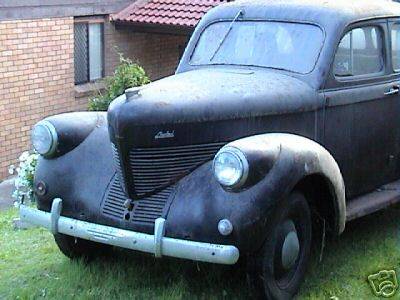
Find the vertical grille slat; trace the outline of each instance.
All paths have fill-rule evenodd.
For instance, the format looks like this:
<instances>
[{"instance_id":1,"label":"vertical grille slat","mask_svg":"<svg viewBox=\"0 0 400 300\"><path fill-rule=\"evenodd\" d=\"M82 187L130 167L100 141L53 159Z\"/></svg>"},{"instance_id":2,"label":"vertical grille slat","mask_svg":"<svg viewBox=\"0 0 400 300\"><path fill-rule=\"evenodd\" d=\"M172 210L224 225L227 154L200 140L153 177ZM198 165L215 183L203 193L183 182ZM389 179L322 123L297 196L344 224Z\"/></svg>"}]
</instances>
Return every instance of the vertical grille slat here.
<instances>
[{"instance_id":1,"label":"vertical grille slat","mask_svg":"<svg viewBox=\"0 0 400 300\"><path fill-rule=\"evenodd\" d=\"M209 144L189 145L172 147L150 148L133 148L129 153L129 165L131 176L133 176L134 187L135 193L139 195L148 193L168 183L174 179L202 163L212 159L217 152L226 143L207 143Z\"/></svg>"}]
</instances>

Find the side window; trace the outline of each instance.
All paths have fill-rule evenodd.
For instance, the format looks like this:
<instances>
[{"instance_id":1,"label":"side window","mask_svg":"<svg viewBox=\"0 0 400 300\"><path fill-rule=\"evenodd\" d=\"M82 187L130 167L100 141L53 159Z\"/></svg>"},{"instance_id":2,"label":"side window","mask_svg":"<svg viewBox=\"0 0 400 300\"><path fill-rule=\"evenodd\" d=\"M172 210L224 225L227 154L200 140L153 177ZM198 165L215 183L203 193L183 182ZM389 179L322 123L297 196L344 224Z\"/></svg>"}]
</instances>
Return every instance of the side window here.
<instances>
[{"instance_id":1,"label":"side window","mask_svg":"<svg viewBox=\"0 0 400 300\"><path fill-rule=\"evenodd\" d=\"M392 55L393 67L396 72L400 71L400 24L394 24L391 31L392 49Z\"/></svg>"},{"instance_id":2,"label":"side window","mask_svg":"<svg viewBox=\"0 0 400 300\"><path fill-rule=\"evenodd\" d=\"M383 51L383 41L381 32L376 26L368 26L354 29L347 33L342 39L339 45L335 56L334 65L334 73L336 77L345 77L378 73L382 71L384 66Z\"/></svg>"}]
</instances>

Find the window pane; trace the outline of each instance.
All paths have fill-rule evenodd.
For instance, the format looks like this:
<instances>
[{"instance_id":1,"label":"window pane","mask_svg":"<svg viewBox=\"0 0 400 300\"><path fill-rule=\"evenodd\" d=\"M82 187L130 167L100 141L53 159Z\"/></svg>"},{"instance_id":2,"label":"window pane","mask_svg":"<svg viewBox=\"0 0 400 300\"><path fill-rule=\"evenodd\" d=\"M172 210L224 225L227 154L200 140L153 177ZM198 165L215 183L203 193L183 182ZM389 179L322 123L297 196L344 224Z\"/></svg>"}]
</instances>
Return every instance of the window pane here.
<instances>
[{"instance_id":1,"label":"window pane","mask_svg":"<svg viewBox=\"0 0 400 300\"><path fill-rule=\"evenodd\" d=\"M338 47L337 52L335 57L334 68L335 75L340 76L346 76L351 75L352 70L351 61L351 34L349 31L342 39Z\"/></svg>"},{"instance_id":2,"label":"window pane","mask_svg":"<svg viewBox=\"0 0 400 300\"><path fill-rule=\"evenodd\" d=\"M75 79L75 84L83 83L88 81L88 51L87 28L87 23L76 23L74 26L74 57Z\"/></svg>"},{"instance_id":3,"label":"window pane","mask_svg":"<svg viewBox=\"0 0 400 300\"><path fill-rule=\"evenodd\" d=\"M358 35L359 40L364 40L364 47L356 48L353 49L353 75L359 75L368 74L380 72L383 68L382 44L382 40L381 33L377 28L373 27L365 27L361 30L355 31L354 30L353 37L355 41Z\"/></svg>"},{"instance_id":4,"label":"window pane","mask_svg":"<svg viewBox=\"0 0 400 300\"><path fill-rule=\"evenodd\" d=\"M352 36L352 45L354 50L361 50L366 48L366 40L364 30L360 28L356 28L358 29L354 29L351 34Z\"/></svg>"},{"instance_id":5,"label":"window pane","mask_svg":"<svg viewBox=\"0 0 400 300\"><path fill-rule=\"evenodd\" d=\"M90 80L98 79L102 77L103 69L103 63L102 52L103 54L102 43L103 39L102 38L103 28L101 23L97 23L95 24L89 24L89 58Z\"/></svg>"},{"instance_id":6,"label":"window pane","mask_svg":"<svg viewBox=\"0 0 400 300\"><path fill-rule=\"evenodd\" d=\"M392 38L392 54L393 66L396 71L399 70L400 70L400 24L395 24L393 26L391 34Z\"/></svg>"},{"instance_id":7,"label":"window pane","mask_svg":"<svg viewBox=\"0 0 400 300\"><path fill-rule=\"evenodd\" d=\"M334 70L336 76L350 76L370 74L381 72L383 68L382 41L381 31L375 27L370 26L355 29L345 35L340 43L335 57Z\"/></svg>"},{"instance_id":8,"label":"window pane","mask_svg":"<svg viewBox=\"0 0 400 300\"><path fill-rule=\"evenodd\" d=\"M313 70L323 43L324 37L322 30L316 26L307 24L267 21L237 21L232 24L232 22L221 21L210 25L202 33L197 44L190 61L192 65L242 65L257 66L281 69L302 73L307 73Z\"/></svg>"}]
</instances>

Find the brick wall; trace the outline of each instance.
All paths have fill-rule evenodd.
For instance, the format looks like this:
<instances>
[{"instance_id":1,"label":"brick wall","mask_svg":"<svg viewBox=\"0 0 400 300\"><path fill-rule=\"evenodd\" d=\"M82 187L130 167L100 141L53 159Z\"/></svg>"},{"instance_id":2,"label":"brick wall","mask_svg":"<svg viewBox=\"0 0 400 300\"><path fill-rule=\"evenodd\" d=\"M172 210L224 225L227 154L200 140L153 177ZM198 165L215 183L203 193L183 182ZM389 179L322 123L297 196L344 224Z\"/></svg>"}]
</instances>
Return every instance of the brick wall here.
<instances>
[{"instance_id":1,"label":"brick wall","mask_svg":"<svg viewBox=\"0 0 400 300\"><path fill-rule=\"evenodd\" d=\"M78 109L73 96L74 80L73 57L73 17L31 20L4 21L0 22L0 180L7 175L8 166L14 162L21 152L29 148L29 139L31 126L44 117L57 113Z\"/></svg>"},{"instance_id":2,"label":"brick wall","mask_svg":"<svg viewBox=\"0 0 400 300\"><path fill-rule=\"evenodd\" d=\"M74 21L73 17L43 19L0 21L0 181L8 175L8 168L11 164L15 164L19 154L30 148L30 131L33 124L47 116L60 113L87 109L87 98L92 92L86 87L75 88L74 83L74 61L73 56L74 46L73 29ZM126 56L138 61L145 69L152 80L173 74L179 61L181 49L187 41L187 36L145 33L134 33L129 28L116 30L113 24L105 20L105 75L111 75L118 63L118 55L115 47Z\"/></svg>"},{"instance_id":3,"label":"brick wall","mask_svg":"<svg viewBox=\"0 0 400 300\"><path fill-rule=\"evenodd\" d=\"M138 62L146 71L152 80L155 80L173 74L179 62L180 56L182 49L186 44L188 37L184 35L161 34L151 33L142 33L134 32L129 27L116 29L112 23L106 22L104 31L105 37L105 51L106 55L105 68L106 74L110 76L118 63L118 57L117 52L123 53L125 57L128 57Z\"/></svg>"}]
</instances>

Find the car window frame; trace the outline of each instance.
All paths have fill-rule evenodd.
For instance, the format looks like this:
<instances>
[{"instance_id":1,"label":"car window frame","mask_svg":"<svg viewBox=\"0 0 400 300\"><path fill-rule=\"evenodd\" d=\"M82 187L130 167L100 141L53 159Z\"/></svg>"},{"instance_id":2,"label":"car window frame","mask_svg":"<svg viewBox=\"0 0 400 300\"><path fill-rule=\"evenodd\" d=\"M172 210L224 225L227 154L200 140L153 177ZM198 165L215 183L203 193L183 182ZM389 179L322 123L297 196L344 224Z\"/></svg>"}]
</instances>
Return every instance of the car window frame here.
<instances>
[{"instance_id":1,"label":"car window frame","mask_svg":"<svg viewBox=\"0 0 400 300\"><path fill-rule=\"evenodd\" d=\"M330 48L329 61L327 61L327 75L325 81L321 87L321 91L339 90L337 89L349 88L362 85L378 84L387 81L391 81L395 76L391 69L391 60L389 56L389 40L388 33L389 35L388 20L393 19L393 17L375 17L370 19L359 20L348 24L342 29L338 31L336 37L331 37L330 42L331 43ZM338 80L334 75L334 59L340 42L346 33L353 29L364 26L379 26L384 33L384 38L383 45L385 64L385 71L379 74L373 74L373 76L356 76L345 78Z\"/></svg>"},{"instance_id":2,"label":"car window frame","mask_svg":"<svg viewBox=\"0 0 400 300\"><path fill-rule=\"evenodd\" d=\"M375 23L366 23L359 26L355 26L350 28L343 33L335 49L332 63L331 72L336 81L341 82L352 81L362 79L375 78L386 74L386 66L388 57L387 56L385 32L383 28ZM347 76L337 76L334 71L334 64L337 52L338 52L339 46L345 36L351 32L357 29L367 28L365 27L373 27L378 29L381 34L382 40L382 53L381 53L383 60L382 69L378 72L357 75Z\"/></svg>"},{"instance_id":3,"label":"car window frame","mask_svg":"<svg viewBox=\"0 0 400 300\"><path fill-rule=\"evenodd\" d=\"M256 65L243 65L237 64L233 65L229 64L221 64L226 66L247 67L252 67L264 69L279 70L287 73L301 76L305 76L310 74L314 72L320 60L321 54L327 40L326 32L324 28L319 24L314 22L293 20L287 19L279 19L267 18L269 19L261 18L244 18L237 21L238 22L266 22L289 23L311 25L318 27L322 32L322 39L316 59L310 71L306 73L297 72L292 70L280 69L262 66ZM198 68L199 67L217 67L222 65L220 64L208 64L196 65L192 64L191 60L195 50L200 40L201 36L207 28L216 23L225 22L232 22L232 18L222 18L213 21L207 24L201 31L198 36L194 45L190 51L187 62L189 66Z\"/></svg>"},{"instance_id":4,"label":"car window frame","mask_svg":"<svg viewBox=\"0 0 400 300\"><path fill-rule=\"evenodd\" d=\"M394 25L398 25L400 30L400 17L396 18L394 18L388 19L388 32L389 44L389 48L390 66L391 72L394 74L400 74L400 68L396 70L394 66L393 55L393 50L392 45L393 47L392 34L392 30Z\"/></svg>"}]
</instances>

